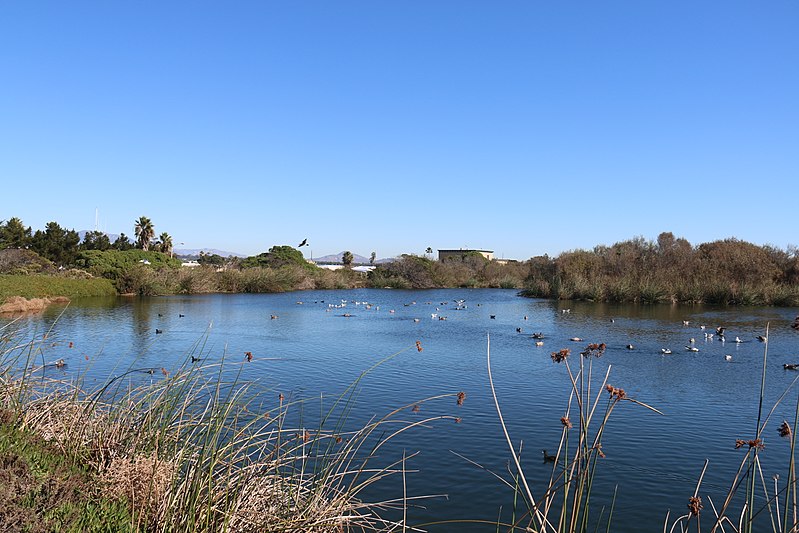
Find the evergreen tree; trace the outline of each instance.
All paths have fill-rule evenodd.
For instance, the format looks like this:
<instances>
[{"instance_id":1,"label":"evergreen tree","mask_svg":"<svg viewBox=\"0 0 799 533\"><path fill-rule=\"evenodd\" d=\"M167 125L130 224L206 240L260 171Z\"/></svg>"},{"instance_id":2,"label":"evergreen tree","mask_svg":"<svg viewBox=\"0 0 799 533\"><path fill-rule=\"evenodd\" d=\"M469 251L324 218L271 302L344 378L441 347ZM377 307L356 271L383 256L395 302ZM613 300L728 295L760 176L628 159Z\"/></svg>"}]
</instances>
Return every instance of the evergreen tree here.
<instances>
[{"instance_id":1,"label":"evergreen tree","mask_svg":"<svg viewBox=\"0 0 799 533\"><path fill-rule=\"evenodd\" d=\"M46 226L44 231L40 230L36 231L31 240L31 248L40 255L61 266L69 265L73 263L75 258L80 238L78 234L75 230L67 230L63 228L56 222L49 222Z\"/></svg>"},{"instance_id":2,"label":"evergreen tree","mask_svg":"<svg viewBox=\"0 0 799 533\"><path fill-rule=\"evenodd\" d=\"M123 251L129 250L133 248L133 245L128 237L122 232L117 239L116 239L112 245L112 248L116 250Z\"/></svg>"},{"instance_id":3,"label":"evergreen tree","mask_svg":"<svg viewBox=\"0 0 799 533\"><path fill-rule=\"evenodd\" d=\"M80 249L85 250L107 250L111 248L111 243L109 237L104 233L100 231L87 231L80 246Z\"/></svg>"},{"instance_id":4,"label":"evergreen tree","mask_svg":"<svg viewBox=\"0 0 799 533\"><path fill-rule=\"evenodd\" d=\"M14 217L3 224L0 224L0 249L9 248L25 248L30 245L31 237L31 227L25 228L21 220L17 217Z\"/></svg>"}]
</instances>

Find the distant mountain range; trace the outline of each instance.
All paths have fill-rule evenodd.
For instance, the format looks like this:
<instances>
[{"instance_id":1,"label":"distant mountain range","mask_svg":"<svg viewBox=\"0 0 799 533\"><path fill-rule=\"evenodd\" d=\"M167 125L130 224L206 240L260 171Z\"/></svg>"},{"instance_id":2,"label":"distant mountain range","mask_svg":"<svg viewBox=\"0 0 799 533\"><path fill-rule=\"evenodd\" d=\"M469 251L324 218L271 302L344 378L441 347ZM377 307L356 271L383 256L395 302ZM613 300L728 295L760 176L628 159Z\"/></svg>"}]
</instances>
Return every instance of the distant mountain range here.
<instances>
[{"instance_id":1,"label":"distant mountain range","mask_svg":"<svg viewBox=\"0 0 799 533\"><path fill-rule=\"evenodd\" d=\"M95 230L81 230L77 232L80 238L81 243L84 239L87 232L94 231ZM119 237L119 234L104 233L107 235L109 239L112 243Z\"/></svg>"},{"instance_id":2,"label":"distant mountain range","mask_svg":"<svg viewBox=\"0 0 799 533\"><path fill-rule=\"evenodd\" d=\"M204 248L199 249L174 249L173 251L174 255L181 257L199 257L200 252L210 255L218 255L224 257L248 257L244 254L216 249Z\"/></svg>"},{"instance_id":3,"label":"distant mountain range","mask_svg":"<svg viewBox=\"0 0 799 533\"><path fill-rule=\"evenodd\" d=\"M345 252L343 251L337 254L332 254L319 257L312 257L313 261L318 264L328 263L331 264L342 264L342 257ZM370 265L370 258L357 254L353 254L353 264ZM376 259L374 263L377 264L381 264L391 262L395 259L392 258L386 258L382 259Z\"/></svg>"}]
</instances>

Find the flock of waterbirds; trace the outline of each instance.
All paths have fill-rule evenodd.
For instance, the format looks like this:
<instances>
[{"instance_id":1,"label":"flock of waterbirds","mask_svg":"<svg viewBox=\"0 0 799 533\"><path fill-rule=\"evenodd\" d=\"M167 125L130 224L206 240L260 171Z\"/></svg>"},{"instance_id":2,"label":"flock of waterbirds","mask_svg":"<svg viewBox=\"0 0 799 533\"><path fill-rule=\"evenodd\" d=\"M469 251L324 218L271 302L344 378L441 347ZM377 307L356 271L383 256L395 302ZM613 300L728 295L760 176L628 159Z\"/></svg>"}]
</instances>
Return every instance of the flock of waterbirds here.
<instances>
[{"instance_id":1,"label":"flock of waterbirds","mask_svg":"<svg viewBox=\"0 0 799 533\"><path fill-rule=\"evenodd\" d=\"M335 310L354 307L373 311L380 311L380 306L364 301L340 299L332 303L321 300L315 300L313 304L325 304L325 312L331 312ZM724 326L718 326L714 329L706 325L698 325L699 329L702 333L706 342L717 340L723 343L728 342L726 333L728 328ZM440 310L448 308L451 302L445 301L435 304L431 300L423 303L428 306L435 306L435 312L429 313L432 320L447 321L447 316L442 314ZM466 299L456 299L448 309L458 311L467 310ZM700 348L696 346L696 341L695 337L690 337L684 347L686 352L699 352ZM535 340L535 346L539 347L544 346L544 340L545 336L543 332L535 332L530 335L531 339ZM51 363L44 364L41 368L49 367L62 368L66 366L64 359L60 359ZM799 363L787 363L782 365L785 370L799 370ZM739 336L735 336L734 340L730 341L738 345L750 341ZM671 347L664 347L660 349L661 355L673 355ZM766 343L768 338L762 335L754 335L752 340ZM794 320L790 327L795 330L799 330L799 314ZM337 316L349 318L357 316L348 310ZM583 338L574 335L568 341L577 342L583 342ZM253 360L252 352L246 352L245 357L248 362ZM571 308L559 310L562 315L571 314ZM630 343L624 346L628 350L633 351L637 347ZM730 361L734 358L730 354L723 355L724 361ZM691 321L683 320L681 324L685 327L691 327ZM408 307L417 305L416 300L402 305ZM522 327L515 327L516 334L524 334ZM155 328L155 335L163 334L164 330L160 328ZM277 320L280 316L276 314L270 314L270 320ZM489 320L497 320L497 314L489 314ZM192 363L200 362L202 359L192 356ZM419 323L422 319L415 317L412 322ZM395 314L395 309L389 309L388 314ZM296 305L304 305L304 301L297 301ZM179 313L178 318L185 318L185 314ZM158 312L158 318L163 318L164 314ZM523 320L528 321L528 316L524 315ZM151 373L155 369L144 369ZM482 303L477 303L476 307L481 307ZM611 318L612 324L616 320Z\"/></svg>"},{"instance_id":2,"label":"flock of waterbirds","mask_svg":"<svg viewBox=\"0 0 799 533\"><path fill-rule=\"evenodd\" d=\"M326 304L325 312L331 312L338 309L352 308L350 306L367 310L380 311L380 306L364 301L340 299L332 303L324 300L315 300L313 304ZM723 343L727 342L727 326L716 326L714 331L706 325L698 325L699 329L702 333L706 342L717 340ZM435 312L429 313L432 320L446 321L448 316L440 314L441 310L450 304L449 300L435 304L428 300L425 305L430 306L435 305ZM531 339L535 340L535 346L539 347L544 346L544 340L545 336L543 332L535 332L530 335ZM700 348L696 346L696 338L690 337L684 348L686 352L700 352ZM457 299L452 302L455 306L448 309L459 311L466 310L468 306L465 299ZM783 364L783 368L787 370L799 370L799 363L794 364ZM673 355L672 348L665 347L660 349L661 355ZM764 343L768 341L767 337L762 335L754 335L752 339ZM736 335L733 341L736 345L749 342ZM799 331L799 314L790 327ZM349 318L356 316L348 310L338 316ZM583 342L584 338L573 336L568 341L577 342ZM570 308L560 309L562 315L572 314ZM404 307L417 306L417 301L413 301L403 304ZM637 349L632 343L625 345L626 349L631 351ZM688 320L683 320L681 324L685 327L690 327L692 323ZM733 357L730 353L723 356L725 361L732 361ZM250 351L245 353L247 361L252 361L253 357ZM523 327L515 327L516 333L523 334ZM276 314L270 314L270 320L275 320L280 317ZM489 314L489 320L496 320L497 314ZM419 323L422 319L415 317L412 322ZM395 309L389 309L388 314L395 314ZM304 305L305 301L297 301L296 305ZM527 321L529 316L525 315L522 320ZM161 334L162 330L156 329L156 334ZM192 358L192 362L199 361L199 359ZM476 303L477 307L481 307L482 303ZM615 323L615 319L611 318L611 323ZM180 317L186 316L180 313ZM159 317L164 315L159 313Z\"/></svg>"},{"instance_id":3,"label":"flock of waterbirds","mask_svg":"<svg viewBox=\"0 0 799 533\"><path fill-rule=\"evenodd\" d=\"M704 325L698 325L699 329L702 333L705 341L710 342L716 340L723 344L727 342L727 326L718 326L714 328ZM346 308L349 304L353 304L357 307L361 305L364 309L379 311L380 307L364 301L348 300L343 299L338 302L326 304L328 313L335 309ZM430 314L431 319L443 321L447 320L447 316L440 314L441 309L450 304L447 300L436 304L435 311ZM696 346L696 338L690 337L684 347L686 352L700 352L700 348ZM539 347L544 346L544 340L545 336L543 332L535 332L529 336L537 342L533 343ZM464 299L453 300L454 307L449 308L455 310L464 310L468 307ZM752 340L764 343L769 339L762 335L754 335ZM790 370L799 370L799 363L795 364L783 364L784 368ZM670 355L674 353L671 348L665 347L660 349L661 355ZM735 335L733 342L737 345L750 341ZM799 331L799 316L797 316L790 327ZM571 308L560 309L561 315L571 315ZM573 342L584 342L583 338L576 336L568 339ZM683 320L681 324L685 327L690 327L692 323L688 320ZM733 358L731 354L725 354L723 357L725 361L731 361ZM349 318L356 315L346 311L341 316ZM631 351L637 348L632 344L626 344L625 348ZM408 307L417 305L416 300L402 305ZM524 334L522 327L516 327L515 331L519 334ZM497 314L489 314L488 319L497 320ZM415 323L420 322L421 318L412 318ZM326 303L322 299L313 303ZM301 305L306 303L298 300L297 304ZM529 317L525 315L522 320L527 321ZM396 310L392 309L388 313L394 314ZM435 305L429 301L424 305ZM610 322L614 323L616 319L611 318ZM483 304L477 303L478 308ZM273 320L277 315L272 315Z\"/></svg>"}]
</instances>

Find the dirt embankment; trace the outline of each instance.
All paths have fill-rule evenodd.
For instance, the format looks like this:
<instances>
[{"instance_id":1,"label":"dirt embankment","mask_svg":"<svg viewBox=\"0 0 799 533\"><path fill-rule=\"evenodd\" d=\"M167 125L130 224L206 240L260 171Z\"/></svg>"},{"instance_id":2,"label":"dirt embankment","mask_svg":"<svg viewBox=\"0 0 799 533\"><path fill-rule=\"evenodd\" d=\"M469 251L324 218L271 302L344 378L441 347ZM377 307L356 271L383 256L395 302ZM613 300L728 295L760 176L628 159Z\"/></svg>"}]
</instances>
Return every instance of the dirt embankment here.
<instances>
[{"instance_id":1,"label":"dirt embankment","mask_svg":"<svg viewBox=\"0 0 799 533\"><path fill-rule=\"evenodd\" d=\"M52 304L66 304L70 302L69 298L61 296L57 297L35 298L27 299L23 297L13 296L7 299L0 307L0 314L27 313L34 313L43 311L48 306Z\"/></svg>"}]
</instances>

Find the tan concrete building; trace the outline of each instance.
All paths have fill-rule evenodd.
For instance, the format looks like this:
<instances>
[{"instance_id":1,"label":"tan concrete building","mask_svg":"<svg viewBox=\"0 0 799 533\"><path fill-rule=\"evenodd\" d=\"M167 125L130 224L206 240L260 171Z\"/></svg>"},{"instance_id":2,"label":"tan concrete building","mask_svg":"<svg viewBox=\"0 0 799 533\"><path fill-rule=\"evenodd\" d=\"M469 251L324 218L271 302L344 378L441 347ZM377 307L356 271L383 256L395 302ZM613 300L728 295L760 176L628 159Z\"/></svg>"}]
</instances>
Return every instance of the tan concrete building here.
<instances>
[{"instance_id":1,"label":"tan concrete building","mask_svg":"<svg viewBox=\"0 0 799 533\"><path fill-rule=\"evenodd\" d=\"M438 249L438 257L439 261L453 260L451 259L461 260L465 255L477 252L488 260L494 260L494 252L489 250L461 249Z\"/></svg>"}]
</instances>

